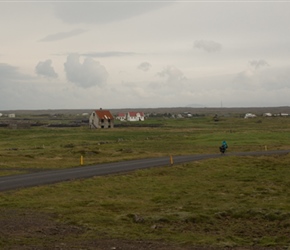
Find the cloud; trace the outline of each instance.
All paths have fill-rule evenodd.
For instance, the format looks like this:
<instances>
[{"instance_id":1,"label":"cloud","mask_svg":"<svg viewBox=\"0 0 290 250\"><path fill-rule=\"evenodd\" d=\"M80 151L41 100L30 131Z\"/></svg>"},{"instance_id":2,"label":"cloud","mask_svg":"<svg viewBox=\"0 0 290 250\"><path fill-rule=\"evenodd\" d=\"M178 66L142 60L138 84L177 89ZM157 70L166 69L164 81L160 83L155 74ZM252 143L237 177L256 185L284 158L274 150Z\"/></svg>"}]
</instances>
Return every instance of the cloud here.
<instances>
[{"instance_id":1,"label":"cloud","mask_svg":"<svg viewBox=\"0 0 290 250\"><path fill-rule=\"evenodd\" d=\"M259 59L261 60L253 60L249 61L250 66L251 66L257 70L262 67L266 66L270 66L269 65L264 59Z\"/></svg>"},{"instance_id":2,"label":"cloud","mask_svg":"<svg viewBox=\"0 0 290 250\"><path fill-rule=\"evenodd\" d=\"M283 68L266 68L258 70L254 69L248 69L239 73L233 78L232 85L235 89L241 89L251 91L255 90L262 89L269 91L284 89L290 89L290 73L289 75L290 69L287 67Z\"/></svg>"},{"instance_id":3,"label":"cloud","mask_svg":"<svg viewBox=\"0 0 290 250\"><path fill-rule=\"evenodd\" d=\"M155 92L153 92L150 90L149 90L146 88L147 84L146 82L122 82L121 86L122 86L119 91L120 96L128 95L127 96L127 97L131 96L132 97L136 96L141 99L144 98L152 98L154 95L151 94Z\"/></svg>"},{"instance_id":4,"label":"cloud","mask_svg":"<svg viewBox=\"0 0 290 250\"><path fill-rule=\"evenodd\" d=\"M32 78L31 76L24 74L20 73L18 68L5 63L0 63L0 84L7 84L16 81L22 81L31 80Z\"/></svg>"},{"instance_id":5,"label":"cloud","mask_svg":"<svg viewBox=\"0 0 290 250\"><path fill-rule=\"evenodd\" d=\"M49 35L40 40L42 42L48 42L61 40L65 39L82 34L82 33L86 32L86 30L80 29L76 29L68 32L62 32L51 35Z\"/></svg>"},{"instance_id":6,"label":"cloud","mask_svg":"<svg viewBox=\"0 0 290 250\"><path fill-rule=\"evenodd\" d=\"M81 2L70 2L68 5L66 2L60 3L55 3L55 13L56 17L68 23L105 23L117 21L127 19L139 15L143 14L147 12L159 9L170 4L165 2L148 2L140 0L141 1L111 1L87 2L84 4Z\"/></svg>"},{"instance_id":7,"label":"cloud","mask_svg":"<svg viewBox=\"0 0 290 250\"><path fill-rule=\"evenodd\" d=\"M221 44L213 41L207 40L196 40L194 43L193 47L199 49L203 50L210 53L213 52L217 52L221 50L222 48Z\"/></svg>"},{"instance_id":8,"label":"cloud","mask_svg":"<svg viewBox=\"0 0 290 250\"><path fill-rule=\"evenodd\" d=\"M290 71L289 67L284 67L286 68L267 68L257 71L258 77L259 75L260 84L263 88L270 91L279 90L286 90L286 89L290 90Z\"/></svg>"},{"instance_id":9,"label":"cloud","mask_svg":"<svg viewBox=\"0 0 290 250\"><path fill-rule=\"evenodd\" d=\"M4 63L0 63L0 77L1 75L0 81L3 81L5 79L15 78L16 76L16 79L18 74L17 72L17 68Z\"/></svg>"},{"instance_id":10,"label":"cloud","mask_svg":"<svg viewBox=\"0 0 290 250\"><path fill-rule=\"evenodd\" d=\"M89 57L85 58L85 59L82 65L79 60L80 58L79 54L71 54L67 57L67 61L64 64L67 79L71 82L75 83L76 85L80 87L87 88L94 86L99 86L101 87L105 85L108 77L108 74L105 67L103 66L98 62Z\"/></svg>"},{"instance_id":11,"label":"cloud","mask_svg":"<svg viewBox=\"0 0 290 250\"><path fill-rule=\"evenodd\" d=\"M166 68L157 74L158 76L167 78L167 81L171 83L174 83L179 82L183 80L186 80L186 78L182 72L182 71L177 68L174 66L167 66Z\"/></svg>"},{"instance_id":12,"label":"cloud","mask_svg":"<svg viewBox=\"0 0 290 250\"><path fill-rule=\"evenodd\" d=\"M0 63L0 92L1 108L2 110L9 109L23 108L25 100L32 100L27 95L34 95L33 90L28 92L26 91L29 86L33 84L33 83L36 78L26 74L21 73L19 68L5 63Z\"/></svg>"},{"instance_id":13,"label":"cloud","mask_svg":"<svg viewBox=\"0 0 290 250\"><path fill-rule=\"evenodd\" d=\"M35 71L37 75L46 76L44 77L53 78L57 78L58 76L58 75L55 71L53 67L51 66L52 62L49 58L48 60L47 60L43 62L39 62L35 68Z\"/></svg>"},{"instance_id":14,"label":"cloud","mask_svg":"<svg viewBox=\"0 0 290 250\"><path fill-rule=\"evenodd\" d=\"M232 81L232 87L235 89L250 90L254 91L253 90L257 89L258 85L259 85L257 81L257 75L254 70L250 69L246 69L248 70L245 70L236 74Z\"/></svg>"},{"instance_id":15,"label":"cloud","mask_svg":"<svg viewBox=\"0 0 290 250\"><path fill-rule=\"evenodd\" d=\"M129 56L135 55L137 54L133 52L129 52L113 51L107 51L105 52L97 52L85 53L81 54L82 56L93 57L112 57Z\"/></svg>"},{"instance_id":16,"label":"cloud","mask_svg":"<svg viewBox=\"0 0 290 250\"><path fill-rule=\"evenodd\" d=\"M147 62L143 62L139 64L137 68L140 70L144 71L148 71L151 67L151 64Z\"/></svg>"}]
</instances>

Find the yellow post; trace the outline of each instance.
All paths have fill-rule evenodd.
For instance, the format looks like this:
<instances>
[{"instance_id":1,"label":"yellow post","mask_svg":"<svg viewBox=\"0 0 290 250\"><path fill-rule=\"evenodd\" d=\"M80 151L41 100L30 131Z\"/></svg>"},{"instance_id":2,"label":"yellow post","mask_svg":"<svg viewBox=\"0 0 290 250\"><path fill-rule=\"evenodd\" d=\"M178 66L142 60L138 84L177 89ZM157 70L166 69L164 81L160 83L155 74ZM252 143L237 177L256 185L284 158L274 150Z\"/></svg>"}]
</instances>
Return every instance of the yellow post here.
<instances>
[{"instance_id":1,"label":"yellow post","mask_svg":"<svg viewBox=\"0 0 290 250\"><path fill-rule=\"evenodd\" d=\"M267 151L267 145L265 145L265 151Z\"/></svg>"},{"instance_id":2,"label":"yellow post","mask_svg":"<svg viewBox=\"0 0 290 250\"><path fill-rule=\"evenodd\" d=\"M173 164L173 158L171 154L170 156L170 162L172 166Z\"/></svg>"},{"instance_id":3,"label":"yellow post","mask_svg":"<svg viewBox=\"0 0 290 250\"><path fill-rule=\"evenodd\" d=\"M80 160L80 164L83 165L83 156L81 154Z\"/></svg>"}]
</instances>

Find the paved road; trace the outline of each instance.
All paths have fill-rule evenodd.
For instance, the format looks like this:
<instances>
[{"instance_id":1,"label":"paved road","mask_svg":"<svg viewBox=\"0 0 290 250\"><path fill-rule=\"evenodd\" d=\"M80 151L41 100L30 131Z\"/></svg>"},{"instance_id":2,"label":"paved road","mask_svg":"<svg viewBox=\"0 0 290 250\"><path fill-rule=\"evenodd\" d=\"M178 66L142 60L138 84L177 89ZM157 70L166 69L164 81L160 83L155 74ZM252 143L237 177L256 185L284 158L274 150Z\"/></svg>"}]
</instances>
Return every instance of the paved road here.
<instances>
[{"instance_id":1,"label":"paved road","mask_svg":"<svg viewBox=\"0 0 290 250\"><path fill-rule=\"evenodd\" d=\"M50 184L77 179L88 178L95 176L99 176L131 171L139 169L154 167L166 166L171 164L170 157L162 157L158 158L142 159L121 162L109 163L88 166L84 166L68 169L44 171L40 172L26 174L7 176L0 177L0 191L5 191L29 187ZM225 155L217 154L192 155L182 156L173 156L173 163L176 164L214 158L229 156L253 156L277 154L278 155L290 153L290 150L279 150L275 151L246 152L232 153L226 153Z\"/></svg>"}]
</instances>

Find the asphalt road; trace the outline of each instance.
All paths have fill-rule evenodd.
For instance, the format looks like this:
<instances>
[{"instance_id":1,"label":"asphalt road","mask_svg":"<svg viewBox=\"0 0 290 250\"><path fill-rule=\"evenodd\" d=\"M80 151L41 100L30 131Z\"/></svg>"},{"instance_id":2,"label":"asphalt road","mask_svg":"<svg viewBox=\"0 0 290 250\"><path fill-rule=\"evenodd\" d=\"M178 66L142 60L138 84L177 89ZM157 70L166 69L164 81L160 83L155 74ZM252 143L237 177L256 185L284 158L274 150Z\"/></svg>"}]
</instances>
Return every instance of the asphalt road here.
<instances>
[{"instance_id":1,"label":"asphalt road","mask_svg":"<svg viewBox=\"0 0 290 250\"><path fill-rule=\"evenodd\" d=\"M120 162L109 163L78 167L67 169L45 171L33 173L0 177L0 191L5 191L36 186L51 184L70 180L88 178L95 176L99 176L119 173L128 172L140 169L155 167L167 166L171 165L170 156L166 157L143 159ZM182 156L172 156L173 164L177 164L202 160L206 159L223 157L228 156L251 156L270 155L274 154L278 155L290 153L290 150L278 150L274 151L247 152L229 153L224 154L226 155L216 154L192 155Z\"/></svg>"}]
</instances>

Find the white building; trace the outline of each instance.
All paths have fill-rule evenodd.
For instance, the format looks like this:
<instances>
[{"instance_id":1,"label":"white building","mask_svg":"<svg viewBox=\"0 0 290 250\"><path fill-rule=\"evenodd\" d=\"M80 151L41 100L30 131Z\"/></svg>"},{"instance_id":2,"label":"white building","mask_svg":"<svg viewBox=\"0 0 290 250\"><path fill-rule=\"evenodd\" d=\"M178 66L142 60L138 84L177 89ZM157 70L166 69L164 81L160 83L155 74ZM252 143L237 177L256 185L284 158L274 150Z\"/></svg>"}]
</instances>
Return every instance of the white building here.
<instances>
[{"instance_id":1,"label":"white building","mask_svg":"<svg viewBox=\"0 0 290 250\"><path fill-rule=\"evenodd\" d=\"M128 120L126 121L144 121L145 117L145 116L143 112L128 112L127 115L126 119Z\"/></svg>"},{"instance_id":2,"label":"white building","mask_svg":"<svg viewBox=\"0 0 290 250\"><path fill-rule=\"evenodd\" d=\"M257 116L254 114L250 113L246 113L244 118L254 118Z\"/></svg>"},{"instance_id":3,"label":"white building","mask_svg":"<svg viewBox=\"0 0 290 250\"><path fill-rule=\"evenodd\" d=\"M115 119L122 121L125 121L126 119L126 113L118 113L118 114Z\"/></svg>"}]
</instances>

